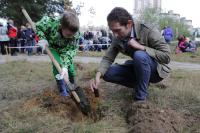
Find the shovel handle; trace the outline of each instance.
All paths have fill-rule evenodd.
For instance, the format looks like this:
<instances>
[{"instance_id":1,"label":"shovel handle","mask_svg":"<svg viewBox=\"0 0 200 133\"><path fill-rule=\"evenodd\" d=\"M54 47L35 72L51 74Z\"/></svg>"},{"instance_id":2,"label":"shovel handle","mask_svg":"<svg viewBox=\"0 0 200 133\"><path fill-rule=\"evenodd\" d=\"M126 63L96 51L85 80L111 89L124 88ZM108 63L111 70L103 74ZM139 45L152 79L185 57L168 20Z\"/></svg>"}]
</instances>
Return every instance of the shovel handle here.
<instances>
[{"instance_id":1,"label":"shovel handle","mask_svg":"<svg viewBox=\"0 0 200 133\"><path fill-rule=\"evenodd\" d=\"M22 12L27 20L30 24L31 26L35 33L36 31L35 24L34 23L27 12L23 6L21 6L21 8Z\"/></svg>"},{"instance_id":2,"label":"shovel handle","mask_svg":"<svg viewBox=\"0 0 200 133\"><path fill-rule=\"evenodd\" d=\"M8 55L8 47L6 46L5 45L6 55Z\"/></svg>"}]
</instances>

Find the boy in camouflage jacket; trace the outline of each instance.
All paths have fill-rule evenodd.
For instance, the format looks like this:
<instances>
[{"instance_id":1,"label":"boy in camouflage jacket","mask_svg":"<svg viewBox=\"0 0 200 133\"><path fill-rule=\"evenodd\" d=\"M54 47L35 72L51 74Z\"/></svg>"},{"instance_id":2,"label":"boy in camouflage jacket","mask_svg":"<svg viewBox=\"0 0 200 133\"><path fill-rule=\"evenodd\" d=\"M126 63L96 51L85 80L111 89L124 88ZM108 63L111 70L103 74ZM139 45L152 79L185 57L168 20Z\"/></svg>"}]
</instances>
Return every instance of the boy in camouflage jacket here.
<instances>
[{"instance_id":1,"label":"boy in camouflage jacket","mask_svg":"<svg viewBox=\"0 0 200 133\"><path fill-rule=\"evenodd\" d=\"M60 65L62 69L62 71L60 75L59 73L54 65L52 65L53 67L53 73L57 83L60 93L61 96L69 96L68 89L68 88L64 82L63 77L64 76L66 76L72 84L75 84L75 72L74 68L73 59L76 54L78 47L78 41L80 37L79 26L79 22L78 18L74 12L69 11L64 13L61 17L54 18L45 16L40 21L36 23L36 32L39 37L40 41L39 39L38 45L44 49L46 45L48 45L50 50L54 57Z\"/></svg>"}]
</instances>

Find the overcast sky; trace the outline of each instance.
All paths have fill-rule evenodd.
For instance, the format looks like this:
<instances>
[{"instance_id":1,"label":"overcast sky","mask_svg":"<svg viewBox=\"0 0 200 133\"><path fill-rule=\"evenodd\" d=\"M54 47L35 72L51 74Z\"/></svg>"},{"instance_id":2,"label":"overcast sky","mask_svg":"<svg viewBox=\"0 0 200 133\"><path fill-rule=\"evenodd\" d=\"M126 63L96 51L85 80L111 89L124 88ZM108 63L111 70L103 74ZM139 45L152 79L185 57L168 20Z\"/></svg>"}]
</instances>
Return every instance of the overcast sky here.
<instances>
[{"instance_id":1,"label":"overcast sky","mask_svg":"<svg viewBox=\"0 0 200 133\"><path fill-rule=\"evenodd\" d=\"M114 7L118 6L126 8L132 15L133 11L134 5L134 0L84 0L84 4L84 6L81 10L82 13L80 17L79 16L81 25L93 24L96 25L107 25L106 18L108 14ZM198 14L200 9L200 1L198 0L162 0L162 7L164 11L173 10L174 10L174 13L177 13L181 15L181 17L186 17L186 19L191 19L193 22L193 26L196 27L200 27L200 15ZM89 15L88 12L88 10L92 7L95 9L96 13L96 15L94 16ZM79 4L82 0L73 0L73 5L77 5L78 2Z\"/></svg>"}]
</instances>

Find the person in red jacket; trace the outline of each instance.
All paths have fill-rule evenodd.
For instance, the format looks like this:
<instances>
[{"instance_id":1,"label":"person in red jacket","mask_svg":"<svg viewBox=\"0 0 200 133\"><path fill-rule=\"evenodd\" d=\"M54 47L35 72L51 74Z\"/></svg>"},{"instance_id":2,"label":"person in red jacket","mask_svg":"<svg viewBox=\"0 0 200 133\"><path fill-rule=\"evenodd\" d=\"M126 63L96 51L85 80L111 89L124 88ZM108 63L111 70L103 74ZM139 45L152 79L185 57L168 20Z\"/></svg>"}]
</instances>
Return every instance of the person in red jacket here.
<instances>
[{"instance_id":1,"label":"person in red jacket","mask_svg":"<svg viewBox=\"0 0 200 133\"><path fill-rule=\"evenodd\" d=\"M17 45L17 29L14 25L14 24L13 20L8 20L7 26L8 32L8 37L10 38L9 47L16 47ZM16 52L16 48L11 48L11 56L16 56L17 55Z\"/></svg>"},{"instance_id":2,"label":"person in red jacket","mask_svg":"<svg viewBox=\"0 0 200 133\"><path fill-rule=\"evenodd\" d=\"M39 55L43 54L43 51L41 47L37 47L37 55ZM37 44L39 40L39 36L35 35L35 39L34 37L35 41L36 45Z\"/></svg>"},{"instance_id":3,"label":"person in red jacket","mask_svg":"<svg viewBox=\"0 0 200 133\"><path fill-rule=\"evenodd\" d=\"M178 52L176 50L176 53L189 52L195 52L196 51L196 47L195 44L193 44L192 40L191 42L189 38L184 36L185 35L179 35L178 40L178 44L177 49L181 50Z\"/></svg>"}]
</instances>

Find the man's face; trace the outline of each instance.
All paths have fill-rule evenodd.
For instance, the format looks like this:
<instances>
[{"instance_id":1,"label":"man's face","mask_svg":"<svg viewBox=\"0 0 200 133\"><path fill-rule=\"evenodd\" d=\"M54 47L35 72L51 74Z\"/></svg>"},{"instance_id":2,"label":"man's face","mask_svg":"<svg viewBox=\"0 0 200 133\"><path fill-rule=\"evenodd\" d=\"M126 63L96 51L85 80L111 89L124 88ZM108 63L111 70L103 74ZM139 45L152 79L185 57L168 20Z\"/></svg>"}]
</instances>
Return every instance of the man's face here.
<instances>
[{"instance_id":1,"label":"man's face","mask_svg":"<svg viewBox=\"0 0 200 133\"><path fill-rule=\"evenodd\" d=\"M109 27L111 31L112 31L114 36L119 39L123 39L126 38L131 31L132 25L132 23L128 23L126 26L122 25L119 24L121 23L113 21L109 23Z\"/></svg>"},{"instance_id":2,"label":"man's face","mask_svg":"<svg viewBox=\"0 0 200 133\"><path fill-rule=\"evenodd\" d=\"M70 30L65 28L65 29L60 30L62 31L62 34L65 39L66 38L72 38L74 36L75 32L70 31Z\"/></svg>"}]
</instances>

